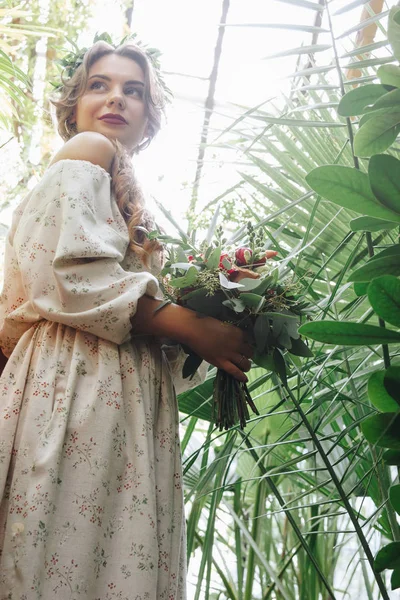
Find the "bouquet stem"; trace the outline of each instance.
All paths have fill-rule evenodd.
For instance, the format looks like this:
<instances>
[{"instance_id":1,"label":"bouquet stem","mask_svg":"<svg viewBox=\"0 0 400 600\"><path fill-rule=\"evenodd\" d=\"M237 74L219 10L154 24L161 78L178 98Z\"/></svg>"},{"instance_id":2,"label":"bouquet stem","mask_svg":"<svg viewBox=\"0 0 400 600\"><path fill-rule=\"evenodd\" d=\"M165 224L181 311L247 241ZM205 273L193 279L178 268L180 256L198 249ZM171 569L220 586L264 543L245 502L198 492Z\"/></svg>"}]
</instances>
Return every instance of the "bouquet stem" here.
<instances>
[{"instance_id":1,"label":"bouquet stem","mask_svg":"<svg viewBox=\"0 0 400 600\"><path fill-rule=\"evenodd\" d=\"M229 429L238 424L242 430L245 426L250 417L248 409L248 404L256 415L260 415L251 397L246 384L238 381L223 370L218 369L214 383L213 402L213 419L216 426L220 431Z\"/></svg>"}]
</instances>

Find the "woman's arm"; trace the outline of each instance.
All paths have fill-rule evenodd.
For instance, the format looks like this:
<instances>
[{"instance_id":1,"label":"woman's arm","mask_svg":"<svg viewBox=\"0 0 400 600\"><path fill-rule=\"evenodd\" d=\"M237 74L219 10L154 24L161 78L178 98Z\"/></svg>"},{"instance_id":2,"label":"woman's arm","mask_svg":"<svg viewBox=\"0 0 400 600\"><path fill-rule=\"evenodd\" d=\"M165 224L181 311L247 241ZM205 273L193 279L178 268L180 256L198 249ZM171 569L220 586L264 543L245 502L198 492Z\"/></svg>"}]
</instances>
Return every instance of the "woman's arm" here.
<instances>
[{"instance_id":1,"label":"woman's arm","mask_svg":"<svg viewBox=\"0 0 400 600\"><path fill-rule=\"evenodd\" d=\"M224 370L240 381L247 382L247 378L243 371L248 371L251 365L249 359L253 354L252 346L246 341L245 333L239 328L210 317L204 317L189 309L172 304L166 306L155 312L161 301L145 295L139 299L136 312L132 320L132 333L167 337L188 346L207 362Z\"/></svg>"}]
</instances>

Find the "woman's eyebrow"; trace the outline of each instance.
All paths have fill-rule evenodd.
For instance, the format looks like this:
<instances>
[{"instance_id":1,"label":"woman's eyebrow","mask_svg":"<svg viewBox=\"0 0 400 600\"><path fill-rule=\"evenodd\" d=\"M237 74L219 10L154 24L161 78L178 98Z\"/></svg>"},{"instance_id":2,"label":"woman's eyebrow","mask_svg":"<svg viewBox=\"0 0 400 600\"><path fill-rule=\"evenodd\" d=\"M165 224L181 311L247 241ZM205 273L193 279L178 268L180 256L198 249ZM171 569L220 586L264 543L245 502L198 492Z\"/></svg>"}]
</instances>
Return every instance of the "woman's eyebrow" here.
<instances>
[{"instance_id":1,"label":"woman's eyebrow","mask_svg":"<svg viewBox=\"0 0 400 600\"><path fill-rule=\"evenodd\" d=\"M90 75L89 80L93 78L99 78L103 79L107 81L111 81L111 78L107 76L99 74L95 74L91 76ZM138 80L128 80L130 81L126 81L125 84L138 84L143 86L144 88L144 84L142 81Z\"/></svg>"}]
</instances>

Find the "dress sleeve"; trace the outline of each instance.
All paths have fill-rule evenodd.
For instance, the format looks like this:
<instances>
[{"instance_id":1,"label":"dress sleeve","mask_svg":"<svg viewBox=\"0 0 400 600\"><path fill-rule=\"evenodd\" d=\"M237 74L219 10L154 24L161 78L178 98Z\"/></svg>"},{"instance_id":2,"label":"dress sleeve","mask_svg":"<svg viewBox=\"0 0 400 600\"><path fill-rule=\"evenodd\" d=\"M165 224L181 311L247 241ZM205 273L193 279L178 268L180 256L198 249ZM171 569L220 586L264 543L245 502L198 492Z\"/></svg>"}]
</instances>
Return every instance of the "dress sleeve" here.
<instances>
[{"instance_id":1,"label":"dress sleeve","mask_svg":"<svg viewBox=\"0 0 400 600\"><path fill-rule=\"evenodd\" d=\"M82 160L63 160L52 166L32 194L18 225L13 242L25 291L34 311L46 320L58 322L90 333L118 344L129 340L131 329L131 317L135 314L138 300L145 294L155 296L158 291L158 280L150 273L143 271L135 273L125 271L120 264L124 257L129 243L127 228L111 192L111 177L102 168Z\"/></svg>"},{"instance_id":2,"label":"dress sleeve","mask_svg":"<svg viewBox=\"0 0 400 600\"><path fill-rule=\"evenodd\" d=\"M188 355L187 355L179 344L166 344L162 346L162 348L165 354L169 364L175 389L177 395L194 388L204 382L206 377L209 365L204 359L191 379L189 378L183 378L182 373L184 364Z\"/></svg>"}]
</instances>

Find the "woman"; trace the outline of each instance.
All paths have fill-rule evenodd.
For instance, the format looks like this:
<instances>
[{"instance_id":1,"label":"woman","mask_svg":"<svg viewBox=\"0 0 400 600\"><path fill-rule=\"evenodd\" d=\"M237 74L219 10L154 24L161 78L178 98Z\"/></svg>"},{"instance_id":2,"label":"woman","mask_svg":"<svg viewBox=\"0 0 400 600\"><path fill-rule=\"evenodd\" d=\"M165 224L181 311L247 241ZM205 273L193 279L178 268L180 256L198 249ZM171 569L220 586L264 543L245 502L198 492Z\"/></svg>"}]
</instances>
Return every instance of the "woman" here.
<instances>
[{"instance_id":1,"label":"woman","mask_svg":"<svg viewBox=\"0 0 400 600\"><path fill-rule=\"evenodd\" d=\"M185 598L185 563L184 522L175 384L181 384L182 353L166 357L159 340L166 337L189 346L207 361L245 382L252 351L241 330L210 318L200 318L193 312L177 305L162 305L156 276L162 264L159 244L143 239L143 227L152 227L130 168L129 156L146 146L159 129L163 98L159 79L147 56L139 47L127 44L116 48L99 41L87 53L69 81L64 81L56 106L60 132L65 142L41 181L16 210L7 242L5 281L1 300L0 347L9 358L0 382L1 405L0 426L0 600L66 599L103 600L169 600Z\"/></svg>"}]
</instances>

